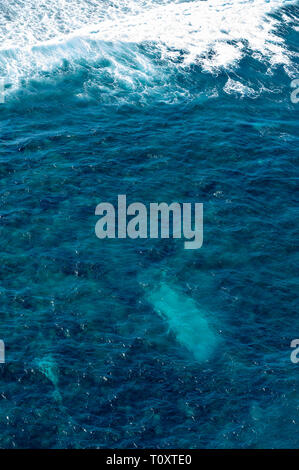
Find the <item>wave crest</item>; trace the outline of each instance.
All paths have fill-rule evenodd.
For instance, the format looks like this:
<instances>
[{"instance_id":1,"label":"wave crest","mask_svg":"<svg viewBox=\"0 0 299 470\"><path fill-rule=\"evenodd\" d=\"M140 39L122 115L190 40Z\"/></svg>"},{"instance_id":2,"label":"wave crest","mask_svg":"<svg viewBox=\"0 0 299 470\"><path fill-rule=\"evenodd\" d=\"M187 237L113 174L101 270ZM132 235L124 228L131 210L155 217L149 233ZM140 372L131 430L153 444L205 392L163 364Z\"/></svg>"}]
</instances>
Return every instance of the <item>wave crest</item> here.
<instances>
[{"instance_id":1,"label":"wave crest","mask_svg":"<svg viewBox=\"0 0 299 470\"><path fill-rule=\"evenodd\" d=\"M112 63L119 63L114 68L116 73L122 73L125 80L133 76L138 80L157 71L159 63L166 61L171 68L174 64L180 67L197 63L205 72L214 72L220 69L229 69L239 62L249 52L257 59L268 63L270 67L279 64L289 67L291 65L292 53L288 51L283 39L277 32L280 21L270 14L279 7L293 3L280 0L230 0L198 1L160 4L129 1L122 6L108 2L101 3L79 0L53 2L45 1L40 9L39 20L32 11L28 12L23 1L9 3L10 7L2 7L2 21L0 18L0 36L3 40L0 49L0 75L6 77L9 83L16 82L21 78L32 78L42 72L49 71L61 66L65 60L75 63L81 60L86 60L93 64L98 60L108 59ZM26 12L13 17L12 13L18 6ZM143 54L140 47L146 45L148 54ZM293 20L284 13L284 23ZM4 21L5 14L8 20Z\"/></svg>"}]
</instances>

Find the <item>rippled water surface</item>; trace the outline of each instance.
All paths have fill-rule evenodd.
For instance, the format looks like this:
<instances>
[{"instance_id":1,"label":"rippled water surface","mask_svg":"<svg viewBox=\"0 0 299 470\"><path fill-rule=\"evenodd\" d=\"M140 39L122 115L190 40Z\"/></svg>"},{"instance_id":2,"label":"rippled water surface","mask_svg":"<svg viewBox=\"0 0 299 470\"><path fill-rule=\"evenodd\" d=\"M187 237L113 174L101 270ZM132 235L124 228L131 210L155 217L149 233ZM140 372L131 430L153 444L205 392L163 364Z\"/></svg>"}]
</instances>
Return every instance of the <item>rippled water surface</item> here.
<instances>
[{"instance_id":1,"label":"rippled water surface","mask_svg":"<svg viewBox=\"0 0 299 470\"><path fill-rule=\"evenodd\" d=\"M298 78L298 5L295 1L227 0L181 2L145 0L110 1L74 0L3 0L0 5L0 76L5 78L4 103L0 105L0 233L1 237L0 292L0 336L6 344L6 363L0 365L0 447L5 448L127 448L227 448L298 447L298 366L290 361L290 341L298 337L298 104L291 102L291 81ZM126 194L129 202L204 202L204 242L201 250L185 250L183 240L99 240L94 233L96 205L103 200L116 204L118 194Z\"/></svg>"}]
</instances>

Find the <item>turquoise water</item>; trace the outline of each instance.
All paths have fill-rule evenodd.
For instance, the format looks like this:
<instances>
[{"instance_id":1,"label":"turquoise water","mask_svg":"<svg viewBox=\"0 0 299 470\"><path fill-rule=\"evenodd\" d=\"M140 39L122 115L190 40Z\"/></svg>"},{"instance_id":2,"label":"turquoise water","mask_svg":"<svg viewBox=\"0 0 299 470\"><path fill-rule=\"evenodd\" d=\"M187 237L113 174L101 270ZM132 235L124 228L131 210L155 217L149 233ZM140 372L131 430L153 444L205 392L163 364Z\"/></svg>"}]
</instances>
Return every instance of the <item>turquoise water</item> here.
<instances>
[{"instance_id":1,"label":"turquoise water","mask_svg":"<svg viewBox=\"0 0 299 470\"><path fill-rule=\"evenodd\" d=\"M98 2L71 0L61 10L55 1L46 0L42 5L18 0L0 3L0 76L5 77L5 103L0 105L1 242L0 287L1 312L0 335L6 346L6 364L0 364L0 448L229 448L298 447L298 366L290 361L290 342L298 336L298 104L291 103L291 81L298 77L298 3L275 1L139 2ZM200 250L185 250L183 239L99 240L94 231L98 217L94 215L96 204L106 201L117 205L117 194L126 194L129 202L202 202L204 206L204 243Z\"/></svg>"}]
</instances>

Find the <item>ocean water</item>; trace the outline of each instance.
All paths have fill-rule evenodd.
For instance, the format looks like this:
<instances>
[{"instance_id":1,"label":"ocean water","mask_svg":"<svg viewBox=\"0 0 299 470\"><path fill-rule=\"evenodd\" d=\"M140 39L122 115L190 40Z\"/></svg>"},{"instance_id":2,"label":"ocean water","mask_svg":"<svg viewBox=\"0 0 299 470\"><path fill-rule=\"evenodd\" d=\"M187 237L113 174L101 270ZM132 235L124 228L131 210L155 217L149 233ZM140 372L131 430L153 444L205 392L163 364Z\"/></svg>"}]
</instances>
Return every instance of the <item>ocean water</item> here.
<instances>
[{"instance_id":1,"label":"ocean water","mask_svg":"<svg viewBox=\"0 0 299 470\"><path fill-rule=\"evenodd\" d=\"M298 2L277 0L209 0L205 1L105 0L2 0L0 4L0 74L4 83L3 101L0 105L0 161L1 189L0 338L5 341L6 363L0 365L0 448L298 448L298 366L290 361L290 342L298 336L298 104L291 101L291 82L298 77ZM116 204L118 194L126 194L129 202L200 202L204 204L204 243L200 250L185 250L182 239L129 239L99 240L95 235L95 206L102 201Z\"/></svg>"}]
</instances>

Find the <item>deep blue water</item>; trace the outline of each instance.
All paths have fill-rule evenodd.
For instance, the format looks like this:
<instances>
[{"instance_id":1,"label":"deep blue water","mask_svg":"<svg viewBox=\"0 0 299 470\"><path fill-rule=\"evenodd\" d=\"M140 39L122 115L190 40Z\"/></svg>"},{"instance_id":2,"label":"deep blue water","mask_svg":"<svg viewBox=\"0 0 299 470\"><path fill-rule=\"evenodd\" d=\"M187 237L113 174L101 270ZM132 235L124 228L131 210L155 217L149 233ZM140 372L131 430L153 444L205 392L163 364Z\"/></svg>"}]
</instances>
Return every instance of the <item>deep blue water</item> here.
<instances>
[{"instance_id":1,"label":"deep blue water","mask_svg":"<svg viewBox=\"0 0 299 470\"><path fill-rule=\"evenodd\" d=\"M222 25L214 21L222 7L219 0L212 5L206 17L200 9L214 2L189 2L191 22L198 7L205 28L202 39L210 41L194 54L200 39L187 26L180 8L178 40L165 19L179 4L164 2L165 22L153 21L159 6L152 1L123 7L125 37L118 23L121 7L111 3L112 19L102 34L107 3L74 0L74 24L72 28L50 0L42 5L52 13L38 25L32 0L32 11L23 16L23 2L0 3L0 30L3 34L0 52L0 76L5 77L5 102L0 105L0 160L1 192L0 337L6 344L6 364L0 364L0 447L5 448L275 448L298 447L298 365L290 362L290 341L299 337L298 308L298 104L292 103L290 82L298 76L298 7L295 2L243 2L237 13L229 1ZM94 233L96 204L105 201L116 204L118 194L126 194L129 202L204 202L204 242L201 250L185 250L183 240L99 240ZM208 322L209 332L201 337L210 354L201 360L194 350L202 319ZM90 31L69 39L68 34L94 22L100 24L97 38ZM63 34L60 44L43 42L59 34ZM263 38L254 49L251 39L259 33ZM215 37L215 31L224 28L227 39ZM243 21L240 31L234 32L236 17ZM168 315L160 315L161 301ZM184 336L178 333L181 327L188 331Z\"/></svg>"}]
</instances>

